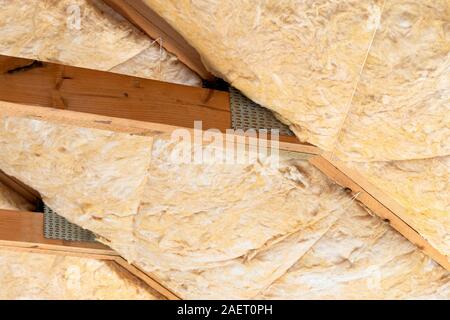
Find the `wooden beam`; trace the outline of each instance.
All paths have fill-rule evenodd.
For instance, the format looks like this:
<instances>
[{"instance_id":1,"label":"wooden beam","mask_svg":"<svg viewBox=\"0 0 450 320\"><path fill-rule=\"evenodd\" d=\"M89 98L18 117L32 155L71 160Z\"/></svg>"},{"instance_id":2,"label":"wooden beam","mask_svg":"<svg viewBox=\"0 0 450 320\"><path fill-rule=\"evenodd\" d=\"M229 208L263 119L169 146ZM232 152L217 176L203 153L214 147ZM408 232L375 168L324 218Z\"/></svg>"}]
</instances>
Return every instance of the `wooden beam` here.
<instances>
[{"instance_id":1,"label":"wooden beam","mask_svg":"<svg viewBox=\"0 0 450 320\"><path fill-rule=\"evenodd\" d=\"M396 230L420 249L446 269L450 271L450 262L447 256L443 254L435 248L425 239L420 234L420 233L407 223L400 217L405 213L405 209L389 196L371 184L357 172L348 168L341 162L325 155L311 157L309 161L326 175L340 185L351 190L354 195L358 194L357 199L369 209L391 225Z\"/></svg>"},{"instance_id":2,"label":"wooden beam","mask_svg":"<svg viewBox=\"0 0 450 320\"><path fill-rule=\"evenodd\" d=\"M1 170L0 171L0 182L15 193L20 196L29 203L31 208L36 208L41 198L39 193L30 187L24 184L17 179L8 175Z\"/></svg>"},{"instance_id":3,"label":"wooden beam","mask_svg":"<svg viewBox=\"0 0 450 320\"><path fill-rule=\"evenodd\" d=\"M12 211L0 209L0 248L11 250L49 254L68 255L86 258L111 261L132 274L148 285L154 290L169 300L179 300L180 297L162 285L159 280L129 263L116 252L103 244L98 243L71 241L51 239L46 239L43 234L43 214L41 213Z\"/></svg>"},{"instance_id":4,"label":"wooden beam","mask_svg":"<svg viewBox=\"0 0 450 320\"><path fill-rule=\"evenodd\" d=\"M181 85L93 70L40 62L30 64L25 67L6 69L0 76L0 100L11 103L0 103L0 115L32 117L45 120L80 126L145 135L169 134L179 128L193 130L195 121L202 121L202 130L217 129L224 133L231 128L231 114L229 94L222 91ZM280 136L280 149L314 154L320 152L316 147L300 143L296 137ZM13 62L10 57L0 56L0 62L5 61Z\"/></svg>"},{"instance_id":5,"label":"wooden beam","mask_svg":"<svg viewBox=\"0 0 450 320\"><path fill-rule=\"evenodd\" d=\"M104 0L105 3L127 19L138 28L162 45L167 51L176 55L178 59L199 75L202 79L211 80L215 78L205 67L198 52L174 29L162 18L141 0Z\"/></svg>"},{"instance_id":6,"label":"wooden beam","mask_svg":"<svg viewBox=\"0 0 450 320\"><path fill-rule=\"evenodd\" d=\"M137 277L143 281L153 289L165 297L169 300L181 300L181 297L163 285L161 283L154 275L151 276L137 267L133 265L128 263L126 260L121 257L116 257L114 260L118 265L124 268Z\"/></svg>"},{"instance_id":7,"label":"wooden beam","mask_svg":"<svg viewBox=\"0 0 450 320\"><path fill-rule=\"evenodd\" d=\"M99 115L191 128L196 120L202 120L205 127L223 130L230 128L231 122L230 117L229 96L227 92L175 84L105 72L43 62L30 64L26 67L17 67L24 59L17 59L19 63L14 63L15 58L0 55L0 62L3 66L4 72L0 74L0 99L6 101ZM6 62L11 63L11 68L7 68Z\"/></svg>"}]
</instances>

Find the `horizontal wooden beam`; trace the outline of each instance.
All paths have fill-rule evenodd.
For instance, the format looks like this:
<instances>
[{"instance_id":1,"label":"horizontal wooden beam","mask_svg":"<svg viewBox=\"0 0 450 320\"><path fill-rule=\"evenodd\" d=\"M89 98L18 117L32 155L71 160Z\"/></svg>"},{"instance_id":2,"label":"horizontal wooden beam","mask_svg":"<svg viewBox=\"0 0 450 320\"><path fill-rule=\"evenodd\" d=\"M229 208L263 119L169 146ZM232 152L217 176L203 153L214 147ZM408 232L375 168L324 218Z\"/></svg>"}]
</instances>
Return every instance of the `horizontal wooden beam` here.
<instances>
[{"instance_id":1,"label":"horizontal wooden beam","mask_svg":"<svg viewBox=\"0 0 450 320\"><path fill-rule=\"evenodd\" d=\"M179 128L193 130L195 121L202 121L202 130L216 129L224 133L231 128L231 110L228 92L187 86L122 75L106 72L73 67L49 63L24 61L15 63L10 57L0 56L0 62L9 61L14 66L21 64L19 68L4 68L4 72L0 74L0 102L0 115L23 116L80 126L145 135L169 134ZM289 136L280 136L279 148L284 150L316 154L320 151L314 146L300 143L297 138Z\"/></svg>"},{"instance_id":2,"label":"horizontal wooden beam","mask_svg":"<svg viewBox=\"0 0 450 320\"><path fill-rule=\"evenodd\" d=\"M326 175L340 185L351 190L354 195L358 194L357 199L374 213L387 222L395 229L407 239L414 244L426 254L446 269L450 271L450 262L447 257L435 248L425 239L414 228L404 221L401 217L406 210L389 196L368 182L368 180L355 171L346 167L344 163L329 156L324 155L311 157L309 161Z\"/></svg>"},{"instance_id":3,"label":"horizontal wooden beam","mask_svg":"<svg viewBox=\"0 0 450 320\"><path fill-rule=\"evenodd\" d=\"M26 248L30 249L47 250L54 252L60 251L76 253L82 255L96 256L106 258L112 256L117 256L118 254L108 247L99 243L79 242L51 239L46 239L43 234L44 226L44 219L42 213L30 212L21 212L4 210L0 210L0 245L4 247L10 246Z\"/></svg>"},{"instance_id":4,"label":"horizontal wooden beam","mask_svg":"<svg viewBox=\"0 0 450 320\"><path fill-rule=\"evenodd\" d=\"M198 52L174 29L162 18L149 7L142 0L105 0L103 1L127 19L151 38L155 40L169 52L177 56L179 60L195 72L202 78L206 80L211 80L215 78L205 67Z\"/></svg>"},{"instance_id":5,"label":"horizontal wooden beam","mask_svg":"<svg viewBox=\"0 0 450 320\"><path fill-rule=\"evenodd\" d=\"M180 300L179 296L163 286L155 277L146 273L135 266L129 263L116 252L108 247L100 243L83 242L52 239L45 239L43 232L43 214L41 213L12 211L0 209L0 248L11 250L50 254L67 255L102 260L112 261L141 280L164 297L170 300Z\"/></svg>"}]
</instances>

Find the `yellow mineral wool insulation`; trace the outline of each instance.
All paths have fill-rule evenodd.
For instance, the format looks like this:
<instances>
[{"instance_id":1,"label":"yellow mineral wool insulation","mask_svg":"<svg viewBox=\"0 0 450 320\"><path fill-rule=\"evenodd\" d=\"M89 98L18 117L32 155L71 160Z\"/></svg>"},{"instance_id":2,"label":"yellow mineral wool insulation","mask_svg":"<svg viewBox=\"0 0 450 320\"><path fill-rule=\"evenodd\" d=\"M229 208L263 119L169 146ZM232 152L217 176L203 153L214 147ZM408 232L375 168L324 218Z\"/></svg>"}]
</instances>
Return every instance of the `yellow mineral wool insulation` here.
<instances>
[{"instance_id":1,"label":"yellow mineral wool insulation","mask_svg":"<svg viewBox=\"0 0 450 320\"><path fill-rule=\"evenodd\" d=\"M147 49L143 51L138 55L123 63L118 65L110 70L109 71L133 76L154 79L169 82L194 86L203 86L200 78L177 59L176 56L170 54L162 48L156 47L158 45L154 44ZM160 61L159 63L155 63L155 61ZM154 63L150 65L149 61Z\"/></svg>"},{"instance_id":2,"label":"yellow mineral wool insulation","mask_svg":"<svg viewBox=\"0 0 450 320\"><path fill-rule=\"evenodd\" d=\"M161 297L142 282L119 267L112 262L84 258L23 252L0 250L0 300L36 299L67 300L90 299L113 300L117 299L148 300L162 299Z\"/></svg>"},{"instance_id":3,"label":"yellow mineral wool insulation","mask_svg":"<svg viewBox=\"0 0 450 320\"><path fill-rule=\"evenodd\" d=\"M437 157L437 158L418 160L360 163L355 162L346 164L355 169L382 191L406 209L401 218L424 237L430 243L441 252L450 258L450 157Z\"/></svg>"},{"instance_id":4,"label":"yellow mineral wool insulation","mask_svg":"<svg viewBox=\"0 0 450 320\"><path fill-rule=\"evenodd\" d=\"M289 124L300 140L312 143L326 150L333 150L339 140L339 155L352 161L396 160L422 158L447 155L450 151L450 103L450 78L449 31L450 3L446 0L356 1L352 0L336 1L326 0L312 1L233 1L143 0L176 28L200 53L211 70L231 83L252 99L271 109L285 122Z\"/></svg>"},{"instance_id":5,"label":"yellow mineral wool insulation","mask_svg":"<svg viewBox=\"0 0 450 320\"><path fill-rule=\"evenodd\" d=\"M157 43L138 30L130 23L111 9L100 0L0 0L0 54L60 63L69 65L119 73L141 77L196 86L201 86L200 78L171 54L167 52Z\"/></svg>"},{"instance_id":6,"label":"yellow mineral wool insulation","mask_svg":"<svg viewBox=\"0 0 450 320\"><path fill-rule=\"evenodd\" d=\"M44 201L55 211L62 214L71 221L106 237L120 241L120 245L125 245L131 238L125 233L127 229L131 232L133 218L138 208L150 161L152 138L93 129L81 128L65 125L57 125L33 119L2 117L0 121L0 168L10 175L14 176L41 193ZM113 237L113 232L118 234Z\"/></svg>"},{"instance_id":7,"label":"yellow mineral wool insulation","mask_svg":"<svg viewBox=\"0 0 450 320\"><path fill-rule=\"evenodd\" d=\"M154 10L165 19L197 49L209 69L217 75L224 78L251 99L271 109L289 124L299 138L328 150L332 149L341 123L344 119L365 58L378 25L384 0L346 0L342 1L324 0L256 1L252 0L234 1L204 0L197 1L181 0L143 0Z\"/></svg>"},{"instance_id":8,"label":"yellow mineral wool insulation","mask_svg":"<svg viewBox=\"0 0 450 320\"><path fill-rule=\"evenodd\" d=\"M223 263L235 258L257 254L255 251L281 240L288 235L315 225L341 209L345 200L340 201L344 196L337 187L327 183L320 172L311 168L305 160L298 159L296 154L281 154L280 168L271 168L260 154L260 161L253 164L222 164L215 161L203 165L187 164L178 164L171 159L171 155L179 143L157 139L154 144L148 180L135 221L136 235L147 246L141 254L149 253L155 250L166 258L157 259L160 266L181 269L190 269Z\"/></svg>"},{"instance_id":9,"label":"yellow mineral wool insulation","mask_svg":"<svg viewBox=\"0 0 450 320\"><path fill-rule=\"evenodd\" d=\"M351 201L340 188L332 184L297 154L281 153L279 168L271 168L260 154L260 162L252 164L225 164L214 162L207 164L179 164L171 160L171 155L178 143L155 139L148 181L136 219L135 230L137 249L137 264L157 275L163 283L185 298L251 298L281 275L319 239L344 211Z\"/></svg>"},{"instance_id":10,"label":"yellow mineral wool insulation","mask_svg":"<svg viewBox=\"0 0 450 320\"><path fill-rule=\"evenodd\" d=\"M330 283L339 282L340 277L351 280L359 277L367 267L363 283L373 283L377 286L378 275L370 265L380 266L388 263L391 257L401 266L393 269L381 290L367 293L367 297L381 297L414 298L424 296L448 298L450 281L447 271L432 261L380 219L369 214L304 160L298 158L293 154L281 154L281 167L274 171L263 165L248 166L202 165L179 165L170 161L170 155L175 146L165 141L156 139L153 148L153 157L146 189L136 221L137 263L158 276L164 284L187 299L240 298L255 298L281 276L314 246L335 250L344 257L359 249L366 250L359 259L365 263L355 274L348 262L343 275L326 274ZM307 293L294 289L278 298L308 297ZM341 261L330 254L329 265L340 265ZM357 299L349 284L348 292L342 295ZM341 244L339 236L345 232L348 242ZM395 279L410 280L405 284L395 284ZM320 278L314 278L316 288L321 288ZM339 210L327 215L335 205ZM368 252L373 244L373 258ZM378 241L383 244L381 250L377 245ZM322 256L325 262L328 251ZM327 297L324 290L320 296Z\"/></svg>"},{"instance_id":11,"label":"yellow mineral wool insulation","mask_svg":"<svg viewBox=\"0 0 450 320\"><path fill-rule=\"evenodd\" d=\"M350 112L343 126L336 153L339 158L354 161L366 161L405 160L450 155L450 0L387 0L383 14L380 27L377 32L350 108Z\"/></svg>"},{"instance_id":12,"label":"yellow mineral wool insulation","mask_svg":"<svg viewBox=\"0 0 450 320\"><path fill-rule=\"evenodd\" d=\"M0 153L0 168L40 191L46 202L60 214L97 234L123 256L144 270L159 277L162 283L185 298L254 298L287 272L297 262L338 225L341 217L356 210L354 200L297 154L281 153L279 167L271 166L273 159L259 155L259 161L251 164L222 164L218 159L201 164L182 164L173 157L182 142L174 143L158 136L152 144L146 138L91 129L83 129L28 119L3 118L0 128L0 147L7 150L8 157ZM375 228L380 220L376 220L363 230L352 225L357 223L346 217L342 223L355 233L355 243L364 245L358 232L368 235L370 246L389 231L396 235L389 227ZM420 265L426 258L421 256L412 262L400 264L405 267L398 272L423 279ZM114 187L114 180L120 181L121 189L119 200ZM373 263L384 264L384 256L381 250ZM415 297L417 291L406 290L405 297ZM395 295L397 287L391 285L393 292L385 292L386 296ZM429 281L431 289L437 280L430 275ZM403 242L393 250L407 245L407 241L398 236ZM75 190L88 190L89 194L80 194ZM437 274L441 269L430 262ZM83 206L84 202L97 204L97 206ZM410 251L417 250L408 244ZM330 264L339 264L331 259ZM79 171L80 162L84 169Z\"/></svg>"},{"instance_id":13,"label":"yellow mineral wool insulation","mask_svg":"<svg viewBox=\"0 0 450 320\"><path fill-rule=\"evenodd\" d=\"M157 275L165 285L187 299L244 299L274 296L278 298L362 298L418 298L423 297L450 298L450 277L447 271L435 263L379 218L371 215L308 163L294 154L282 154L280 168L273 170L264 165L244 166L174 164L169 159L175 144L156 139L153 148L153 156L146 188L136 221L137 264ZM291 277L291 266L301 264L305 253L309 256L319 250L322 267L310 261L297 275L310 272L310 282L299 289L288 280L280 280L287 288L264 290L273 283L277 288L279 278ZM334 284L341 284L343 288L332 288ZM367 290L361 293L354 287ZM353 268L353 258L358 267ZM314 272L322 272L317 278ZM332 267L338 270L334 275Z\"/></svg>"},{"instance_id":14,"label":"yellow mineral wool insulation","mask_svg":"<svg viewBox=\"0 0 450 320\"><path fill-rule=\"evenodd\" d=\"M283 276L256 297L262 299L450 299L450 273L435 263L378 217L370 215L358 205L353 204L342 218Z\"/></svg>"},{"instance_id":15,"label":"yellow mineral wool insulation","mask_svg":"<svg viewBox=\"0 0 450 320\"><path fill-rule=\"evenodd\" d=\"M13 210L28 211L36 209L32 207L29 202L24 199L23 197L16 193L0 181L0 209L9 210Z\"/></svg>"},{"instance_id":16,"label":"yellow mineral wool insulation","mask_svg":"<svg viewBox=\"0 0 450 320\"><path fill-rule=\"evenodd\" d=\"M314 243L340 215L348 200L338 187L321 180L322 175L297 156L282 155L280 169L270 167L270 162L261 158L258 163L243 165L205 164L201 165L172 163L170 155L174 145L164 140L158 139L151 155L148 138L48 123L31 119L3 118L0 128L0 147L7 152L0 154L0 168L40 191L46 203L60 214L72 221L98 234L110 245L125 257L150 272L159 271L164 277L169 270L185 273L189 280L192 268L215 268L207 278L207 283L226 273L218 266L237 265L225 271L235 282L231 282L224 291L230 299L234 296L251 297L278 277ZM218 289L211 292L194 284L188 289L197 292L197 296L217 296ZM245 279L245 288L239 289L239 279ZM184 285L173 278L172 286ZM288 245L294 241L301 243L294 248ZM148 183L143 190L143 182L148 176ZM212 287L219 288L221 283L216 282ZM260 265L265 266L264 271L258 271ZM121 185L116 191L116 181ZM244 276L246 267L250 273ZM237 272L237 279L231 276Z\"/></svg>"},{"instance_id":17,"label":"yellow mineral wool insulation","mask_svg":"<svg viewBox=\"0 0 450 320\"><path fill-rule=\"evenodd\" d=\"M174 269L151 271L157 275L164 285L173 289L185 299L251 299L285 273L328 229L336 219L335 215L302 230L288 235L268 244L254 253L252 251L250 258L246 256L238 257L212 266L183 271ZM141 261L143 266L149 270L154 270L153 260Z\"/></svg>"}]
</instances>

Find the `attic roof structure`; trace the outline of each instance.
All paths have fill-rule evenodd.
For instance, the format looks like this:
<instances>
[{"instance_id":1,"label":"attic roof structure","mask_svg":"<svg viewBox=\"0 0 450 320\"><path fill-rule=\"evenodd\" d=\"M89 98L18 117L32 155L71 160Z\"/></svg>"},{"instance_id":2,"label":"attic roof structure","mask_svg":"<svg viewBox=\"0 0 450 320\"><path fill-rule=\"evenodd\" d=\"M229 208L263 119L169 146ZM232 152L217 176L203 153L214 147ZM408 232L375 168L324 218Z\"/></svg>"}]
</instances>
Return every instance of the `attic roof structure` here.
<instances>
[{"instance_id":1,"label":"attic roof structure","mask_svg":"<svg viewBox=\"0 0 450 320\"><path fill-rule=\"evenodd\" d=\"M38 298L55 299L450 299L450 118L450 5L449 1L390 0L338 1L248 1L96 0L28 1L4 0L0 18L0 299ZM50 239L44 231L43 205L66 220L95 234L96 242ZM245 129L235 126L234 94L254 108L243 112ZM262 118L248 120L259 112L266 112L284 130L278 135Z\"/></svg>"}]
</instances>

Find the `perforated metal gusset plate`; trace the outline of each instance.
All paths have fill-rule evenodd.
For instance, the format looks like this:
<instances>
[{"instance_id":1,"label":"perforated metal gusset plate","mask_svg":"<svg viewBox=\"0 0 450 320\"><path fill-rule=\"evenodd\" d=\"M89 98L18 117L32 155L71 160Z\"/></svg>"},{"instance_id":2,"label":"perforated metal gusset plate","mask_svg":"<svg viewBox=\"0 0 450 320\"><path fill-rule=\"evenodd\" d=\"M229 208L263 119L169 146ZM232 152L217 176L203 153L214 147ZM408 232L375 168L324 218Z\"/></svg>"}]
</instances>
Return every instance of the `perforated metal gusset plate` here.
<instances>
[{"instance_id":1,"label":"perforated metal gusset plate","mask_svg":"<svg viewBox=\"0 0 450 320\"><path fill-rule=\"evenodd\" d=\"M95 242L95 235L91 232L80 227L70 222L63 217L60 216L47 206L44 203L44 237L50 239L56 239L72 241Z\"/></svg>"},{"instance_id":2,"label":"perforated metal gusset plate","mask_svg":"<svg viewBox=\"0 0 450 320\"><path fill-rule=\"evenodd\" d=\"M256 103L246 97L238 90L230 86L230 100L232 123L232 128L245 130L252 129L260 130L261 129L278 129L280 135L290 136L294 136L293 132L284 124L277 119L272 113L272 112Z\"/></svg>"}]
</instances>

